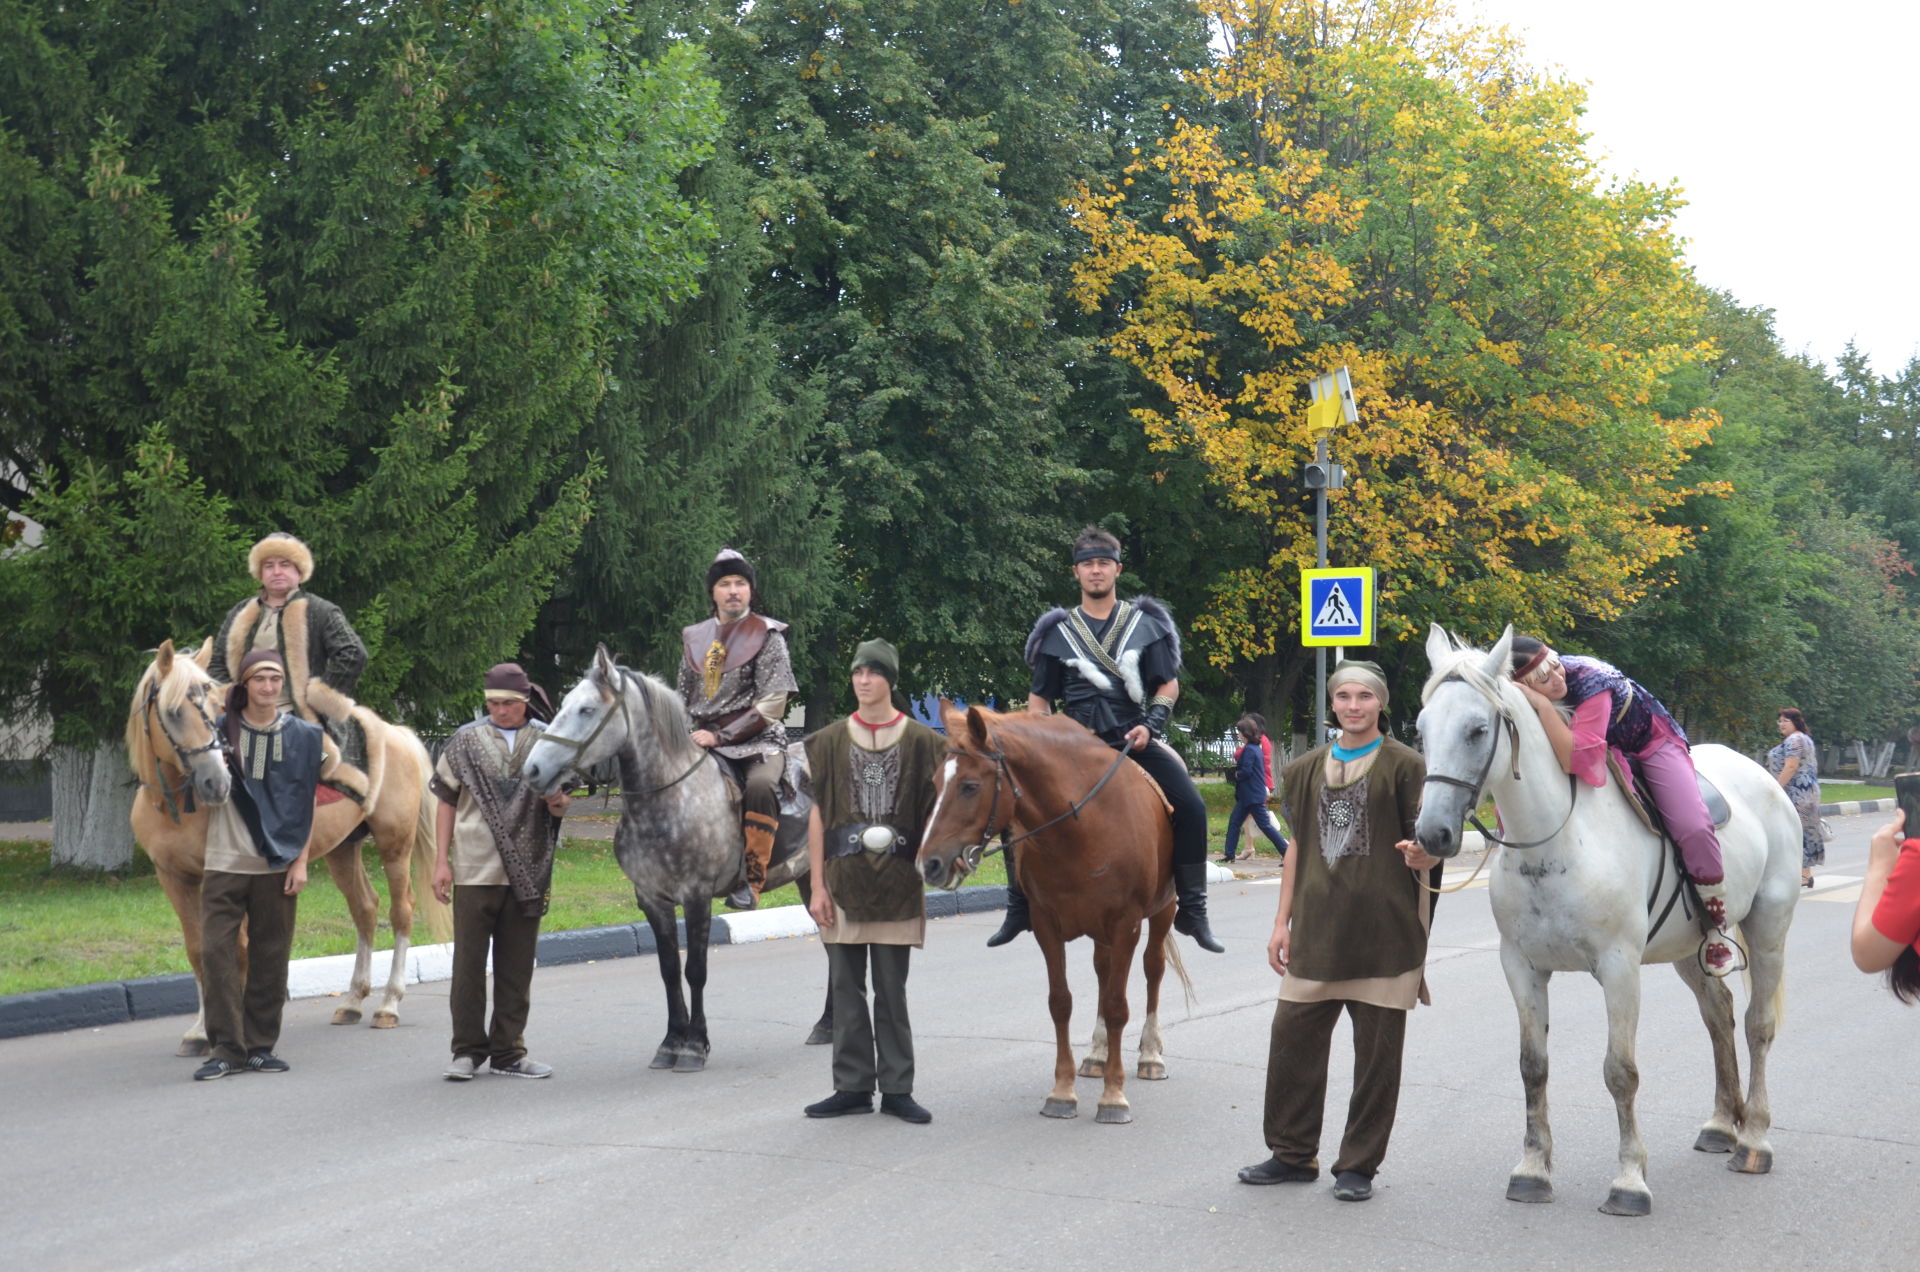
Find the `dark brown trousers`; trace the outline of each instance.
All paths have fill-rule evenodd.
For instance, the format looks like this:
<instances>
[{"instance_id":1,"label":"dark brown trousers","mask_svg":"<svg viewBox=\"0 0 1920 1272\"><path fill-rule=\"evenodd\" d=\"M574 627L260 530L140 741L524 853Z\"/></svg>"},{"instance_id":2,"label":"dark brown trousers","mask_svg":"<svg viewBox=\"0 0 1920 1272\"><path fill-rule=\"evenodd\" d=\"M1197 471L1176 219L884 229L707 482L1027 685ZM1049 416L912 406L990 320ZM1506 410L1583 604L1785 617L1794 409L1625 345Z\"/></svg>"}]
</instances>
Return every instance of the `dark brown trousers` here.
<instances>
[{"instance_id":1,"label":"dark brown trousers","mask_svg":"<svg viewBox=\"0 0 1920 1272\"><path fill-rule=\"evenodd\" d=\"M523 1035L530 1007L530 988L536 957L540 918L524 916L508 885L461 885L454 887L454 954L450 998L453 1033L452 1049L454 1056L472 1056L477 1063L489 1060L496 1066L510 1065L527 1055ZM493 1010L491 1028L487 1021L487 961L490 948L493 967Z\"/></svg>"},{"instance_id":2,"label":"dark brown trousers","mask_svg":"<svg viewBox=\"0 0 1920 1272\"><path fill-rule=\"evenodd\" d=\"M906 999L906 986L912 947L907 945L826 943L833 1017L832 1079L836 1091L868 1093L877 1087L882 1094L911 1094L914 1083L914 1050ZM873 998L870 1016L866 986L869 963L872 969Z\"/></svg>"},{"instance_id":3,"label":"dark brown trousers","mask_svg":"<svg viewBox=\"0 0 1920 1272\"><path fill-rule=\"evenodd\" d=\"M210 871L203 876L201 895L203 944L202 984L205 1025L213 1057L242 1065L251 1053L271 1051L277 1043L287 996L288 967L298 899L285 893L286 873L252 874ZM241 934L244 923L247 945L242 972Z\"/></svg>"},{"instance_id":4,"label":"dark brown trousers","mask_svg":"<svg viewBox=\"0 0 1920 1272\"><path fill-rule=\"evenodd\" d=\"M1271 1031L1264 1118L1265 1139L1274 1156L1291 1166L1317 1165L1325 1102L1332 1031L1343 1008L1351 1018L1355 1053L1353 1087L1340 1153L1333 1166L1334 1173L1353 1170L1371 1178L1384 1160L1397 1109L1407 1012L1346 1000L1306 1003L1278 1002Z\"/></svg>"}]
</instances>

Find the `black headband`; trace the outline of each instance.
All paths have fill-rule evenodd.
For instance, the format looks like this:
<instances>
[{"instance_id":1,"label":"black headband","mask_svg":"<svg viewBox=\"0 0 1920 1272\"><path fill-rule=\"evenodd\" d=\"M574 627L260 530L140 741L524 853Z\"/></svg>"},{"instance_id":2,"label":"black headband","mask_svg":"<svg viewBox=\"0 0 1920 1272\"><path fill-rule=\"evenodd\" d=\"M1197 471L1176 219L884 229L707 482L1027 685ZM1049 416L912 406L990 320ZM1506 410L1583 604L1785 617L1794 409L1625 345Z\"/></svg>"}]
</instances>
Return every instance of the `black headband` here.
<instances>
[{"instance_id":1,"label":"black headband","mask_svg":"<svg viewBox=\"0 0 1920 1272\"><path fill-rule=\"evenodd\" d=\"M1071 563L1076 565L1091 559L1109 559L1118 563L1120 558L1118 549L1100 545L1089 545L1075 548Z\"/></svg>"}]
</instances>

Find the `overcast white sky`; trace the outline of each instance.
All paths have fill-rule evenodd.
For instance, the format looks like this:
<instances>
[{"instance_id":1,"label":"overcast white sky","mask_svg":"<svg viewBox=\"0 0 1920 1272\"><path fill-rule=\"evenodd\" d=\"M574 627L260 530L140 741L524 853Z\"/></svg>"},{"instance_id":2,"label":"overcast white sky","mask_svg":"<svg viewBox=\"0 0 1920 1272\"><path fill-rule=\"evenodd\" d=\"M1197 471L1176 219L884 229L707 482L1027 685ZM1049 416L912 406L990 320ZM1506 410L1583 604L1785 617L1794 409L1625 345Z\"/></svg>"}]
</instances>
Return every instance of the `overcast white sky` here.
<instances>
[{"instance_id":1,"label":"overcast white sky","mask_svg":"<svg viewBox=\"0 0 1920 1272\"><path fill-rule=\"evenodd\" d=\"M1607 0L1459 0L1464 14L1475 11L1524 35L1533 64L1556 67L1588 86L1590 147L1614 173L1680 182L1690 203L1676 222L1698 279L1752 306L1771 307L1784 346L1830 364L1850 337L1868 353L1878 374L1892 376L1920 351L1920 221L1914 123L1920 112L1920 5L1910 0L1824 0L1790 5L1774 0Z\"/></svg>"}]
</instances>

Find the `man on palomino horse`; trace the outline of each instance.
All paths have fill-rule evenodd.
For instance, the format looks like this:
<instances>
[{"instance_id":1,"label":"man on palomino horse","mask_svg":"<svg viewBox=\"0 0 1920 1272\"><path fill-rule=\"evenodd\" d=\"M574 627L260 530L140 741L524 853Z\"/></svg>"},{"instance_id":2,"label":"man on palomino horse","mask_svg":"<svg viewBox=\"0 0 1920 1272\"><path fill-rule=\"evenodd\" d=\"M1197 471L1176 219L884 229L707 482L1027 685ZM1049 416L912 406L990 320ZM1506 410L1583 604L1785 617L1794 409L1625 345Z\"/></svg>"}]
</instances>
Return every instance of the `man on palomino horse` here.
<instances>
[{"instance_id":1,"label":"man on palomino horse","mask_svg":"<svg viewBox=\"0 0 1920 1272\"><path fill-rule=\"evenodd\" d=\"M211 808L201 890L203 1003L211 1056L192 1076L201 1082L243 1072L282 1073L290 1067L273 1053L281 1026L298 895L306 883L316 784L337 763L337 754L319 726L293 718L278 708L284 689L284 668L277 650L253 650L238 665L238 680L216 725L226 738L228 761L235 775L229 800Z\"/></svg>"},{"instance_id":2,"label":"man on palomino horse","mask_svg":"<svg viewBox=\"0 0 1920 1272\"><path fill-rule=\"evenodd\" d=\"M750 910L758 905L779 824L779 784L784 773L787 738L782 724L789 695L797 690L783 633L788 625L752 611L756 585L755 570L742 554L724 546L705 572L713 617L682 630L684 657L679 669L678 689L695 726L691 740L708 749L730 770L742 789L743 834L746 860L745 884L725 899L729 909Z\"/></svg>"},{"instance_id":3,"label":"man on palomino horse","mask_svg":"<svg viewBox=\"0 0 1920 1272\"><path fill-rule=\"evenodd\" d=\"M1720 842L1700 793L1686 735L1662 703L1643 687L1606 662L1588 657L1559 655L1535 637L1515 635L1511 648L1512 678L1534 706L1562 770L1595 787L1606 785L1608 750L1617 750L1632 761L1665 823L1668 835L1679 845L1686 870L1696 884L1703 908L1704 966L1711 975L1724 978L1735 966L1726 925L1724 870ZM1564 700L1572 709L1571 726L1555 705Z\"/></svg>"},{"instance_id":4,"label":"man on palomino horse","mask_svg":"<svg viewBox=\"0 0 1920 1272\"><path fill-rule=\"evenodd\" d=\"M1107 532L1089 526L1074 542L1071 566L1082 596L1074 611L1056 608L1040 617L1026 643L1025 657L1033 672L1028 708L1039 715L1051 712L1053 701L1062 700L1065 713L1117 750L1123 750L1155 779L1172 808L1174 881L1179 905L1174 927L1210 952L1225 952L1208 925L1206 883L1207 814L1205 806L1182 760L1162 741L1179 693L1180 639L1168 610L1151 596L1121 602L1114 591L1121 570L1119 541ZM1027 900L1020 889L1011 851L1008 860L1008 909L1002 926L987 942L990 947L1005 944L1030 927Z\"/></svg>"},{"instance_id":5,"label":"man on palomino horse","mask_svg":"<svg viewBox=\"0 0 1920 1272\"><path fill-rule=\"evenodd\" d=\"M303 589L315 569L312 553L302 541L284 532L274 532L255 544L249 554L249 571L261 584L261 593L234 606L224 618L214 641L208 670L215 682L226 685L250 649L275 650L286 672L279 707L307 721L321 723L344 748L346 763L365 768L364 740L343 722L319 716L309 701L310 682L316 679L350 700L367 660L367 649L338 606Z\"/></svg>"},{"instance_id":6,"label":"man on palomino horse","mask_svg":"<svg viewBox=\"0 0 1920 1272\"><path fill-rule=\"evenodd\" d=\"M1258 1185L1310 1182L1318 1177L1331 1035L1343 1010L1351 1020L1355 1060L1354 1088L1335 1172L1334 1196L1344 1201L1365 1201L1387 1149L1397 1110L1407 1013L1427 999L1424 972L1433 896L1442 864L1412 841L1426 770L1420 755L1381 732L1388 688L1377 664L1358 660L1339 663L1327 679L1339 737L1286 766L1281 776L1286 816L1296 836L1268 947L1269 963L1283 978L1271 1030L1262 1131L1272 1156L1237 1173L1241 1182ZM1422 871L1432 875L1427 889L1421 886Z\"/></svg>"}]
</instances>

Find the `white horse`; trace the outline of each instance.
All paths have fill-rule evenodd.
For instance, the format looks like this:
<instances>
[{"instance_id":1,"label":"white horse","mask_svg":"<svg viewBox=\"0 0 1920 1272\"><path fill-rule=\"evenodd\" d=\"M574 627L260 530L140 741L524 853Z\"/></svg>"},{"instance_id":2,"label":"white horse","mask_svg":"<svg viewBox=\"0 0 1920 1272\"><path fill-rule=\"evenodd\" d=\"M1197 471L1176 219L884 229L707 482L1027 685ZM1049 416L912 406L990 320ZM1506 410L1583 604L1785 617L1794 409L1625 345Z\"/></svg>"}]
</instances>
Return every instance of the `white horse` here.
<instances>
[{"instance_id":1,"label":"white horse","mask_svg":"<svg viewBox=\"0 0 1920 1272\"><path fill-rule=\"evenodd\" d=\"M1604 1077L1617 1108L1620 1168L1601 1211L1618 1215L1650 1214L1645 1149L1633 1107L1639 1080L1635 1057L1642 963L1671 962L1694 993L1711 1038L1715 1069L1715 1107L1693 1146L1702 1152L1731 1153L1730 1170L1765 1174L1772 1164L1766 1061L1782 1004L1785 942L1799 892L1800 828L1789 798L1760 766L1726 747L1705 744L1692 751L1696 766L1726 797L1733 815L1719 833L1725 863L1727 916L1746 948L1750 994L1745 1023L1751 1070L1747 1096L1741 1099L1731 991L1699 961L1702 934L1691 899L1674 897L1680 885L1666 844L1645 828L1615 783L1592 789L1563 773L1532 706L1508 676L1511 626L1491 651L1461 648L1436 623L1426 645L1432 669L1418 720L1429 772L1415 837L1429 854L1448 858L1460 851L1463 823L1486 791L1498 805L1502 850L1491 868L1491 903L1501 937L1501 961L1518 1010L1526 1117L1523 1156L1509 1178L1509 1200L1551 1202L1551 1138L1547 1110L1548 980L1555 971L1591 973L1604 989L1609 1025Z\"/></svg>"}]
</instances>

